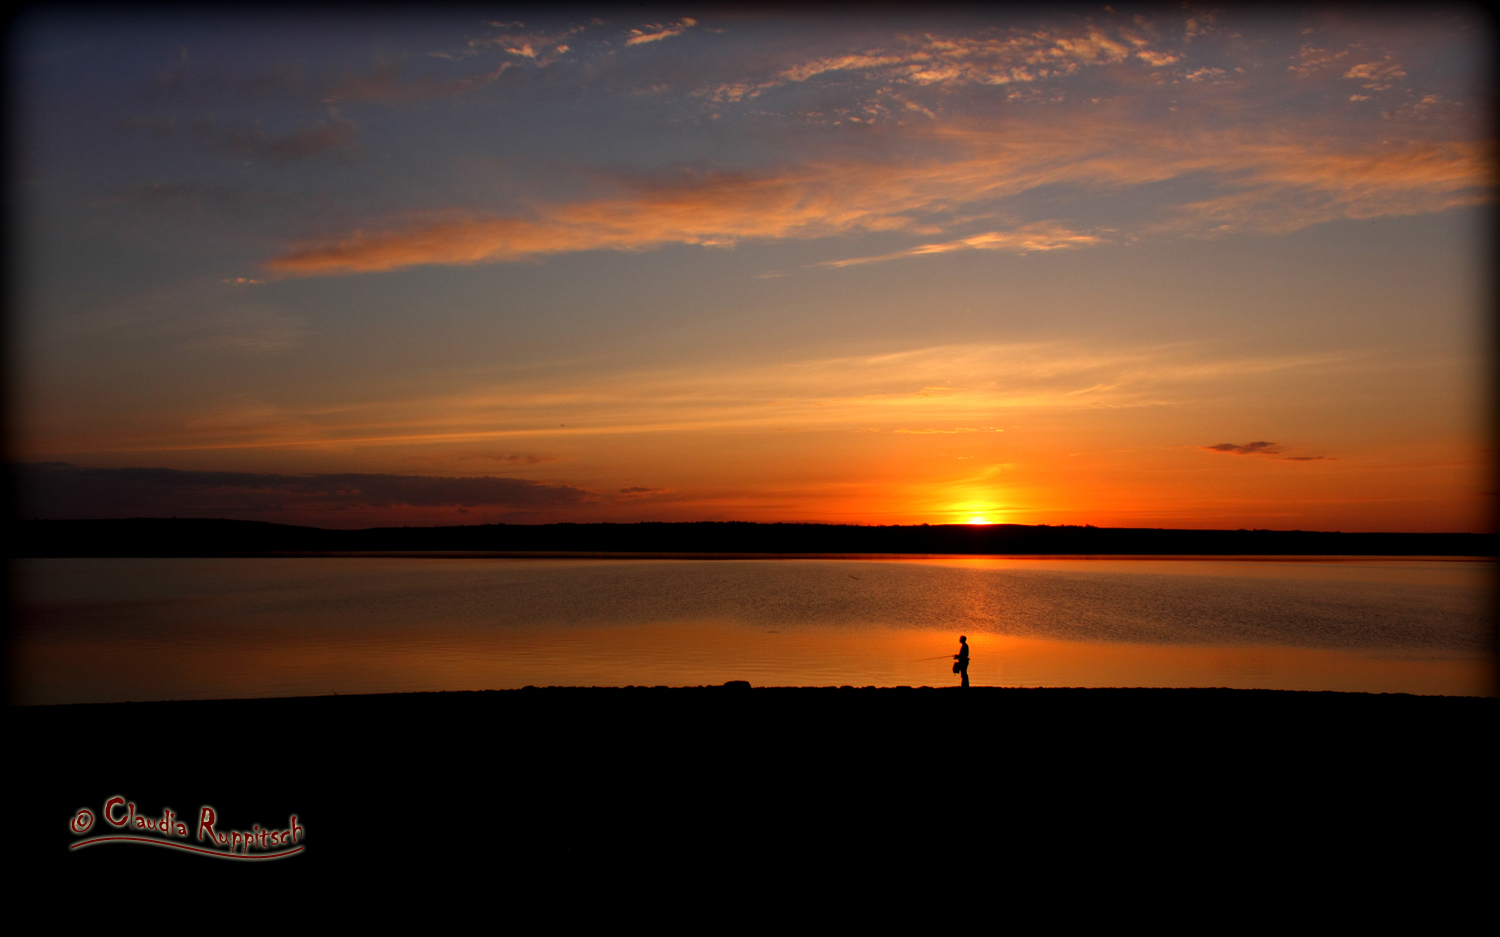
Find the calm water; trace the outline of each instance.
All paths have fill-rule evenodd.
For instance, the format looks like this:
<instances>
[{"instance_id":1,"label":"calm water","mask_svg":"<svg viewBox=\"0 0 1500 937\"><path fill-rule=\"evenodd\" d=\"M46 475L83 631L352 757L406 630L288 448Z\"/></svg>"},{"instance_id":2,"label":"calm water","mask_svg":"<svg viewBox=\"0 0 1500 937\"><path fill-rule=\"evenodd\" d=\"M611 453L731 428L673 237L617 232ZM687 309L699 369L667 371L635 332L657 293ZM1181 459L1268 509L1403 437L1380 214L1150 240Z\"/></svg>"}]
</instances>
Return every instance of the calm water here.
<instances>
[{"instance_id":1,"label":"calm water","mask_svg":"<svg viewBox=\"0 0 1500 937\"><path fill-rule=\"evenodd\" d=\"M1015 686L1218 686L1492 695L1491 561L1380 559L1281 561L1079 559L763 560L732 561L349 558L28 560L17 564L19 609L12 659L16 702L51 703L502 688L536 685L694 685L746 678L756 685L950 685L950 661L920 659L954 652L960 632L970 637L972 683Z\"/></svg>"}]
</instances>

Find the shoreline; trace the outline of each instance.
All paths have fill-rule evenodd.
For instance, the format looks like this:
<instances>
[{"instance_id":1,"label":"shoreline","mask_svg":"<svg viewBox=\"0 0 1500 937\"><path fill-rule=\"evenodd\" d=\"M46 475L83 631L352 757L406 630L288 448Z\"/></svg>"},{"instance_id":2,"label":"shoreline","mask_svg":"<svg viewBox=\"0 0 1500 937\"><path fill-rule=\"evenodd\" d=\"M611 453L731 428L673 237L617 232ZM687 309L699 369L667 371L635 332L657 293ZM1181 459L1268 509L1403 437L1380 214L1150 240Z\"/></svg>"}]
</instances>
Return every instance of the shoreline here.
<instances>
[{"instance_id":1,"label":"shoreline","mask_svg":"<svg viewBox=\"0 0 1500 937\"><path fill-rule=\"evenodd\" d=\"M31 558L99 556L222 556L248 554L406 553L581 554L656 556L978 556L1485 556L1493 552L1494 535L1468 532L1429 533L1125 528L1004 524L871 526L809 523L659 522L330 529L228 519L130 518L18 521L15 554Z\"/></svg>"},{"instance_id":2,"label":"shoreline","mask_svg":"<svg viewBox=\"0 0 1500 937\"><path fill-rule=\"evenodd\" d=\"M1498 699L1290 690L952 687L914 688L574 687L302 697L10 706L8 711L16 803L27 805L15 820L28 863L22 876L44 884L132 877L219 881L226 864L178 850L125 845L75 850L69 819L85 808L101 815L112 797L126 798L142 817L193 816L209 804L228 829L283 828L291 815L307 831L306 850L292 859L250 864L276 880L393 884L480 869L518 881L577 875L588 881L646 867L692 871L704 855L748 869L791 868L816 877L825 864L866 855L879 862L915 863L933 850L932 817L973 802L976 842L1042 838L1063 843L1118 836L1196 840L1205 822L1223 847L1275 827L1361 837L1369 816L1406 803L1414 811L1434 802L1480 811L1489 800L1490 748L1500 717Z\"/></svg>"},{"instance_id":3,"label":"shoreline","mask_svg":"<svg viewBox=\"0 0 1500 937\"><path fill-rule=\"evenodd\" d=\"M326 701L416 701L434 698L475 700L517 694L549 693L555 696L622 693L689 694L699 691L751 692L770 695L829 693L898 694L925 691L960 691L965 689L957 685L833 686L751 686L745 681L731 681L727 684L587 686L579 685L528 686L502 689L407 691L287 696L194 698L56 703L10 703L10 712L109 707L317 704ZM1249 688L1214 686L1119 686L1111 687L974 685L966 689L976 694L1005 693L1066 694L1079 697L1126 696L1233 696L1239 698L1322 698L1500 701L1500 697L1476 695L1423 694L1399 692Z\"/></svg>"}]
</instances>

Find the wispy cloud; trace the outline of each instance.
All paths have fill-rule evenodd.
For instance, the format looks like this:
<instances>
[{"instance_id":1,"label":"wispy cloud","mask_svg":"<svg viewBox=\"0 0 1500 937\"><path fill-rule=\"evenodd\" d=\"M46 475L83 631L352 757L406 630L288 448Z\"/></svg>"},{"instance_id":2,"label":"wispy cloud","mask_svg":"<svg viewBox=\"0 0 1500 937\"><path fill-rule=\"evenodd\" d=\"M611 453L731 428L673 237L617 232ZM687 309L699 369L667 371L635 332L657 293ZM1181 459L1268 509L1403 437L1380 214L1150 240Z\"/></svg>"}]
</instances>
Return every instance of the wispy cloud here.
<instances>
[{"instance_id":1,"label":"wispy cloud","mask_svg":"<svg viewBox=\"0 0 1500 937\"><path fill-rule=\"evenodd\" d=\"M1288 66L1288 72L1300 79L1307 79L1333 68L1341 66L1350 53L1347 49L1336 52L1314 46L1310 43L1301 46L1294 63Z\"/></svg>"},{"instance_id":2,"label":"wispy cloud","mask_svg":"<svg viewBox=\"0 0 1500 937\"><path fill-rule=\"evenodd\" d=\"M952 196L937 190L889 192L892 170L880 166L813 166L774 175L716 174L669 186L642 186L629 195L589 202L534 206L529 217L484 218L458 214L415 216L395 228L369 233L360 230L336 242L305 246L270 260L268 268L279 273L299 275L377 271L426 264L473 264L588 250L642 250L673 242L725 248L745 239L807 238L855 230L893 230L910 226L913 220L898 213L944 202Z\"/></svg>"},{"instance_id":3,"label":"wispy cloud","mask_svg":"<svg viewBox=\"0 0 1500 937\"><path fill-rule=\"evenodd\" d=\"M1238 455L1257 454L1274 454L1283 451L1279 445L1273 442L1265 441L1257 441L1242 445L1230 443L1225 443L1204 447L1210 451L1230 453Z\"/></svg>"},{"instance_id":4,"label":"wispy cloud","mask_svg":"<svg viewBox=\"0 0 1500 937\"><path fill-rule=\"evenodd\" d=\"M1285 233L1327 221L1413 215L1490 202L1493 196L1486 179L1491 170L1492 155L1484 144L1458 141L1444 142L1391 141L1372 152L1351 152L1309 147L1287 140L1245 145L1238 157L1243 173L1222 185L1231 191L1216 197L1168 208L1159 229L1207 235L1244 232ZM1229 170L1228 160L1214 168Z\"/></svg>"},{"instance_id":5,"label":"wispy cloud","mask_svg":"<svg viewBox=\"0 0 1500 937\"><path fill-rule=\"evenodd\" d=\"M920 256L970 250L999 250L1017 253L1042 252L1059 249L1070 249L1100 243L1102 239L1094 235L1077 233L1051 223L1029 225L1012 232L990 232L952 241L921 245L913 248L881 255L823 262L811 266L843 267Z\"/></svg>"},{"instance_id":6,"label":"wispy cloud","mask_svg":"<svg viewBox=\"0 0 1500 937\"><path fill-rule=\"evenodd\" d=\"M792 67L781 72L778 77L787 81L802 82L816 76L829 72L853 70L865 70L900 64L909 64L911 60L909 55L892 55L876 53L865 53L835 56L819 59Z\"/></svg>"},{"instance_id":7,"label":"wispy cloud","mask_svg":"<svg viewBox=\"0 0 1500 937\"><path fill-rule=\"evenodd\" d=\"M1344 73L1343 78L1362 80L1364 89L1382 91L1391 89L1398 79L1408 76L1399 64L1388 59L1384 61L1357 64Z\"/></svg>"},{"instance_id":8,"label":"wispy cloud","mask_svg":"<svg viewBox=\"0 0 1500 937\"><path fill-rule=\"evenodd\" d=\"M676 23L670 24L655 24L639 27L631 30L625 44L630 47L659 41L683 34L687 30L697 25L697 20L685 17Z\"/></svg>"},{"instance_id":9,"label":"wispy cloud","mask_svg":"<svg viewBox=\"0 0 1500 937\"><path fill-rule=\"evenodd\" d=\"M1268 441L1257 441L1243 444L1224 443L1202 447L1208 451L1237 455L1263 455L1286 461L1311 461L1332 460L1327 456L1284 456L1285 447L1277 443Z\"/></svg>"},{"instance_id":10,"label":"wispy cloud","mask_svg":"<svg viewBox=\"0 0 1500 937\"><path fill-rule=\"evenodd\" d=\"M515 381L437 397L376 400L340 408L239 408L157 420L156 424L95 428L85 436L52 436L52 451L132 452L219 449L362 447L496 444L503 440L574 439L732 429L740 431L871 431L917 435L1000 434L1002 413L1058 413L1171 407L1202 399L1206 392L1224 396L1265 381L1359 367L1362 359L1348 353L1224 357L1193 346L1161 346L1100 350L1054 342L1010 345L950 345L893 352L755 364L718 361L667 369L578 376L564 386L547 381Z\"/></svg>"},{"instance_id":11,"label":"wispy cloud","mask_svg":"<svg viewBox=\"0 0 1500 937\"><path fill-rule=\"evenodd\" d=\"M1136 53L1136 57L1153 67L1158 68L1174 64L1181 61L1180 57L1171 53L1143 50Z\"/></svg>"},{"instance_id":12,"label":"wispy cloud","mask_svg":"<svg viewBox=\"0 0 1500 937\"><path fill-rule=\"evenodd\" d=\"M301 276L389 270L419 265L488 263L588 250L643 250L670 243L725 247L750 239L802 239L860 231L941 231L937 213L982 209L1012 196L1048 185L1117 191L1188 176L1218 179L1222 194L1190 203L1164 206L1149 230L1209 236L1243 232L1286 232L1329 220L1415 214L1481 203L1489 199L1489 151L1479 143L1394 140L1360 151L1285 134L1252 140L1235 130L1162 138L1153 128L1101 118L1064 127L1040 123L1024 135L973 125L934 128L929 137L953 155L945 159L894 162L818 161L778 171L698 174L673 184L622 181L623 195L573 203L535 203L527 213L495 217L463 211L416 213L332 240L301 244L268 261L269 270ZM926 244L845 264L975 249L1037 251L1098 244L1100 236L1069 229L1059 221Z\"/></svg>"},{"instance_id":13,"label":"wispy cloud","mask_svg":"<svg viewBox=\"0 0 1500 937\"><path fill-rule=\"evenodd\" d=\"M665 494L673 493L671 488L654 488L634 486L619 489L616 500L639 500L651 498Z\"/></svg>"},{"instance_id":14,"label":"wispy cloud","mask_svg":"<svg viewBox=\"0 0 1500 937\"><path fill-rule=\"evenodd\" d=\"M1150 64L1166 64L1177 60L1171 54L1132 49L1130 42L1111 37L1097 27L1044 27L1032 30L1012 30L1000 38L932 35L902 36L894 47L818 58L782 70L779 79L799 83L827 73L857 72L870 73L881 79L919 85L964 84L1000 85L1072 74L1087 66L1119 63L1133 53Z\"/></svg>"},{"instance_id":15,"label":"wispy cloud","mask_svg":"<svg viewBox=\"0 0 1500 937\"><path fill-rule=\"evenodd\" d=\"M516 62L526 62L538 66L552 65L563 55L573 50L571 43L589 27L582 25L551 32L525 29L524 22L489 22L487 26L504 31L498 34L470 39L465 47L455 52L431 52L429 56L453 59L467 58L484 52L498 50Z\"/></svg>"}]
</instances>

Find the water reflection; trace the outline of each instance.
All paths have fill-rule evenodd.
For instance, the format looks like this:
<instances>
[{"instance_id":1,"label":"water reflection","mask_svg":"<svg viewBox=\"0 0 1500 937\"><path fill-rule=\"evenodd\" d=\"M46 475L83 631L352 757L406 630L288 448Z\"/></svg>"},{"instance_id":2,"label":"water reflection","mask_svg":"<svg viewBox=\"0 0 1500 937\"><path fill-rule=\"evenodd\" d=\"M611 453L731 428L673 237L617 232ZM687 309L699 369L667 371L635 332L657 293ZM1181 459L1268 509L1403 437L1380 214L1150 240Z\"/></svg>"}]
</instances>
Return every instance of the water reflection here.
<instances>
[{"instance_id":1,"label":"water reflection","mask_svg":"<svg viewBox=\"0 0 1500 937\"><path fill-rule=\"evenodd\" d=\"M21 568L22 607L12 655L17 702L38 703L503 688L527 685L692 685L744 678L757 685L949 685L956 681L946 662L919 659L952 652L959 632L970 635L973 683L1016 686L1221 686L1477 695L1492 693L1487 623L1489 563L1360 560L1344 563L1041 560L668 562L367 559L30 561Z\"/></svg>"}]
</instances>

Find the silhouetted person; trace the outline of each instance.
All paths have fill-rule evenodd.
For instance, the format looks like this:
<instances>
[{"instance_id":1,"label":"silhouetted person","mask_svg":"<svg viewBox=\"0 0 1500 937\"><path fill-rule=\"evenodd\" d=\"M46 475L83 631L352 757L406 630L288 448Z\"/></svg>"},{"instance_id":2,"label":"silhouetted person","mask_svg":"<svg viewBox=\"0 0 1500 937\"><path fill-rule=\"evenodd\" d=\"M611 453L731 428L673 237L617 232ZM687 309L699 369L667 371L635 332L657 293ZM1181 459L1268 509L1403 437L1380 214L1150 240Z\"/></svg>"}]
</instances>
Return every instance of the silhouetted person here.
<instances>
[{"instance_id":1,"label":"silhouetted person","mask_svg":"<svg viewBox=\"0 0 1500 937\"><path fill-rule=\"evenodd\" d=\"M953 656L957 662L956 667L957 672L961 674L961 686L965 688L969 686L969 680L967 671L969 664L969 647L966 642L966 636L960 636L960 652Z\"/></svg>"}]
</instances>

